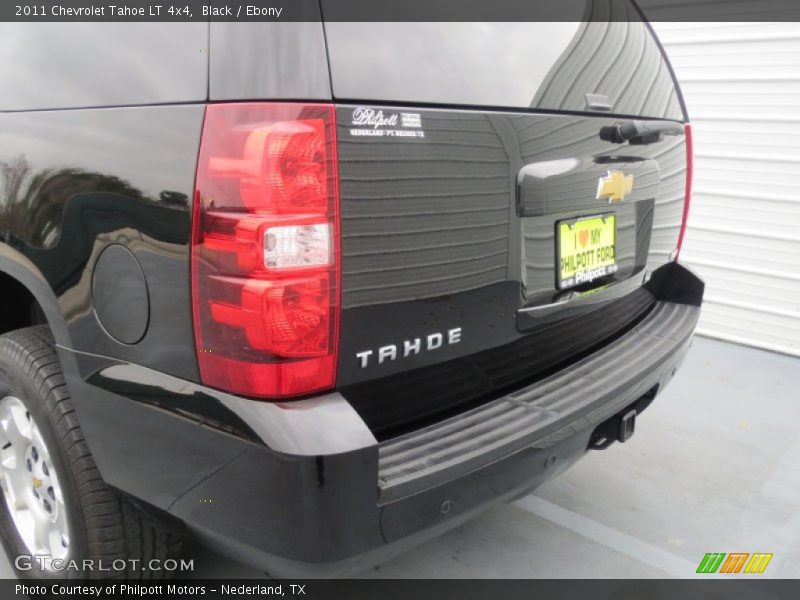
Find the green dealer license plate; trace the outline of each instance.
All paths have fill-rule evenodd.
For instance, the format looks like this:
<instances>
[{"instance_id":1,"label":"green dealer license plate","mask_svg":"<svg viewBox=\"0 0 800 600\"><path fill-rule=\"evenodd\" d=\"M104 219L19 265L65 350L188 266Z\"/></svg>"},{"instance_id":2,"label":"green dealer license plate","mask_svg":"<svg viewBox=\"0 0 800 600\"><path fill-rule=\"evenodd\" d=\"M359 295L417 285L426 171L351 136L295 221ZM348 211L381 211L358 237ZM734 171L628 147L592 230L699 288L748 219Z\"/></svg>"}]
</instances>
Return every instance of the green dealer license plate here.
<instances>
[{"instance_id":1,"label":"green dealer license plate","mask_svg":"<svg viewBox=\"0 0 800 600\"><path fill-rule=\"evenodd\" d=\"M610 214L562 221L557 223L557 289L566 289L599 279L617 271L615 248L616 238L616 226L615 215Z\"/></svg>"}]
</instances>

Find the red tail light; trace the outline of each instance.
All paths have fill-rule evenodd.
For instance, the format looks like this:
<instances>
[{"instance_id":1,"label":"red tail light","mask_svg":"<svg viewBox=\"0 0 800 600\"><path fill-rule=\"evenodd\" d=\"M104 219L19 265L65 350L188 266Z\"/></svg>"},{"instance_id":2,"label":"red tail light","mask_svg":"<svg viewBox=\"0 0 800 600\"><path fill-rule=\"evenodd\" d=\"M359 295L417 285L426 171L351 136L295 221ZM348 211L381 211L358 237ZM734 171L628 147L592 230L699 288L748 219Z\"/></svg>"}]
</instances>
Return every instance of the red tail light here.
<instances>
[{"instance_id":1,"label":"red tail light","mask_svg":"<svg viewBox=\"0 0 800 600\"><path fill-rule=\"evenodd\" d=\"M278 398L301 395L333 387L337 360L340 270L337 157L334 111L332 105L249 103L211 105L207 107L198 164L193 221L192 284L195 334L201 378L205 384L243 395Z\"/></svg>"},{"instance_id":2,"label":"red tail light","mask_svg":"<svg viewBox=\"0 0 800 600\"><path fill-rule=\"evenodd\" d=\"M687 123L685 126L686 167L685 198L681 226L677 246L675 252L675 260L678 260L683 243L687 225L691 201L693 172L693 142L691 125Z\"/></svg>"}]
</instances>

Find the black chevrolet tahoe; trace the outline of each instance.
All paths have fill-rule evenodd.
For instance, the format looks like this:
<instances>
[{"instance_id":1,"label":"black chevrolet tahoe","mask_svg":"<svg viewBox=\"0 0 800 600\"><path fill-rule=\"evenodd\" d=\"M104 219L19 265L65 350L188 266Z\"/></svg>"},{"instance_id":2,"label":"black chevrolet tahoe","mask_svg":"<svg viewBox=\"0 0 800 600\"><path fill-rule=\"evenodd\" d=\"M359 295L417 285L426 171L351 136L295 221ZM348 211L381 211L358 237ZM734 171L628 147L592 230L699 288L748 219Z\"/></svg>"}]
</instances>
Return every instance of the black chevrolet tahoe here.
<instances>
[{"instance_id":1,"label":"black chevrolet tahoe","mask_svg":"<svg viewBox=\"0 0 800 600\"><path fill-rule=\"evenodd\" d=\"M597 0L590 16L571 22L345 22L324 17L333 0L311 0L306 8L317 18L296 22L76 23L0 23L0 310L0 531L9 558L21 575L157 577L165 573L151 562L177 556L186 537L276 576L333 576L356 572L463 522L492 505L527 494L586 454L632 436L636 420L670 380L690 345L702 302L704 284L678 262L690 198L692 146L687 114L670 65L650 27L626 0ZM69 569L86 561L114 569Z\"/></svg>"}]
</instances>

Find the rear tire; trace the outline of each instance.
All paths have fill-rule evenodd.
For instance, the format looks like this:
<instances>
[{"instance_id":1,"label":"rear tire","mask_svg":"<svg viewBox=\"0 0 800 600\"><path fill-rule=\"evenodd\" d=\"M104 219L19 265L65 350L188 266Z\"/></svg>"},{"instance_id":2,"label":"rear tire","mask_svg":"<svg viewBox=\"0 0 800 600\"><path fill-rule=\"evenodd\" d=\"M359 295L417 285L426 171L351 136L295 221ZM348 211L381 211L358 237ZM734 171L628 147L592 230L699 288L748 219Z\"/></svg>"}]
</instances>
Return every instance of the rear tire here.
<instances>
[{"instance_id":1,"label":"rear tire","mask_svg":"<svg viewBox=\"0 0 800 600\"><path fill-rule=\"evenodd\" d=\"M157 579L170 575L163 567L163 560L179 557L182 542L180 533L137 508L102 479L84 438L68 392L48 326L35 326L0 336L0 480L3 490L0 506L0 537L12 566L19 576L30 578L104 578ZM80 566L90 559L94 568L83 571L71 568L73 563ZM54 560L26 559L30 555L42 555ZM152 559L160 559L161 563L150 565Z\"/></svg>"}]
</instances>

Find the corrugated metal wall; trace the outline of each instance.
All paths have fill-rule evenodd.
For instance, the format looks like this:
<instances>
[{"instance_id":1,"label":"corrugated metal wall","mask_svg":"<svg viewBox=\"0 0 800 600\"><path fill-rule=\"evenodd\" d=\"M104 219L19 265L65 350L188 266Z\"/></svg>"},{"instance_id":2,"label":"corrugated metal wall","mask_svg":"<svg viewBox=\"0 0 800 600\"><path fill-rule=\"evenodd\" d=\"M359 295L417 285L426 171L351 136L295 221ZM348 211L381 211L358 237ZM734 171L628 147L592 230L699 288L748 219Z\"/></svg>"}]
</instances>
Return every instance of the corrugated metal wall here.
<instances>
[{"instance_id":1,"label":"corrugated metal wall","mask_svg":"<svg viewBox=\"0 0 800 600\"><path fill-rule=\"evenodd\" d=\"M695 146L695 173L692 209L682 257L683 262L696 270L707 282L706 302L698 333L800 356L800 23L654 23L683 89L693 127Z\"/></svg>"}]
</instances>

